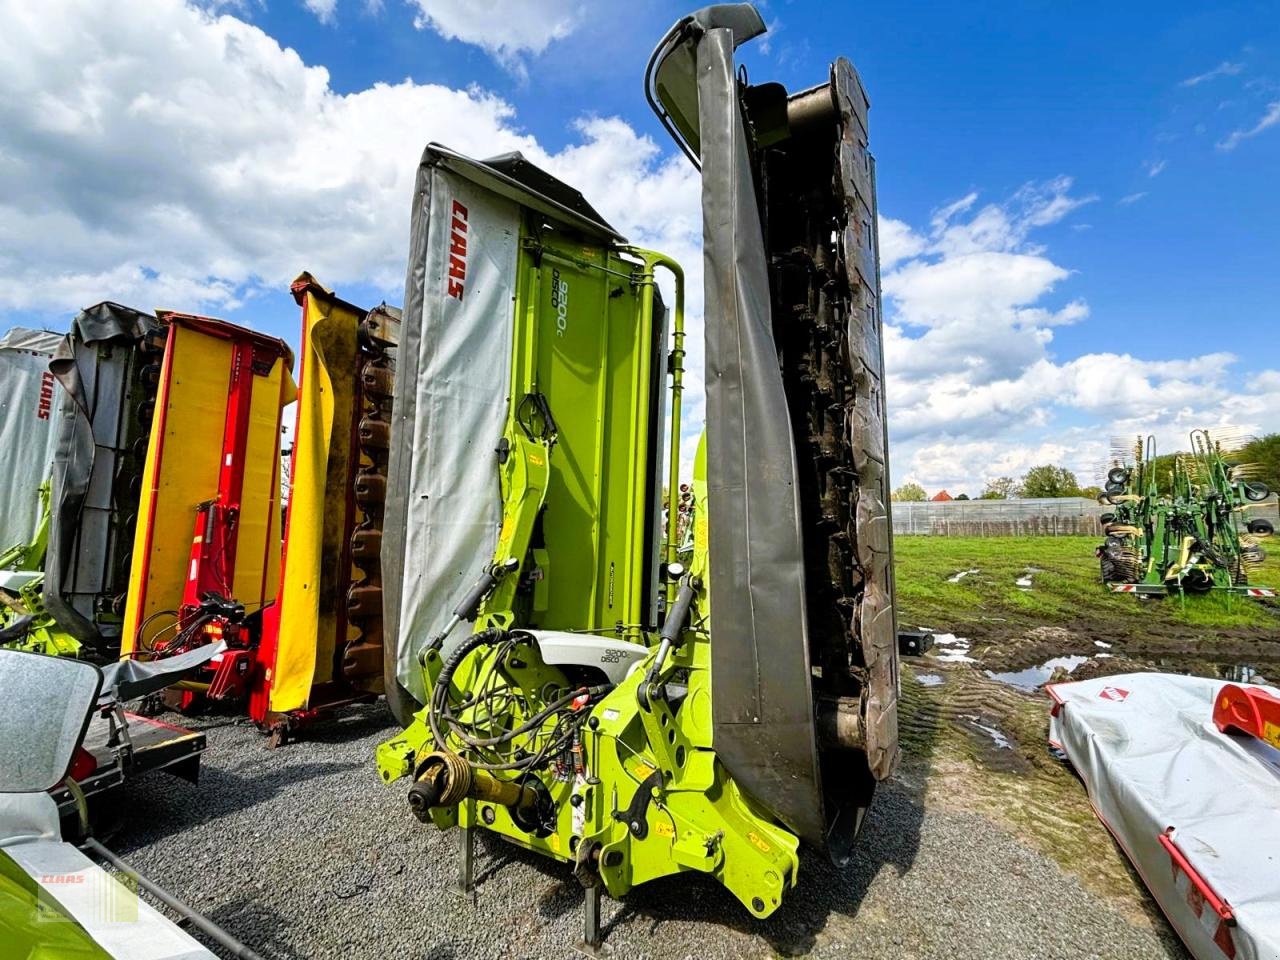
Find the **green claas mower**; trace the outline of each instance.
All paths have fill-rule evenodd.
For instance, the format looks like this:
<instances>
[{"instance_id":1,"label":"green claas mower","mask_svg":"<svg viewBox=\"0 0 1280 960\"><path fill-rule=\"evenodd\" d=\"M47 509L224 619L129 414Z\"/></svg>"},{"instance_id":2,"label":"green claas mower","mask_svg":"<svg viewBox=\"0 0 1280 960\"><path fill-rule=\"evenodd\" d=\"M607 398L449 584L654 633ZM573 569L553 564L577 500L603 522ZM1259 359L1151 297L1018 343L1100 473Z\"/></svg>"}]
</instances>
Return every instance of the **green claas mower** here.
<instances>
[{"instance_id":1,"label":"green claas mower","mask_svg":"<svg viewBox=\"0 0 1280 960\"><path fill-rule=\"evenodd\" d=\"M600 897L687 871L715 876L759 919L770 915L797 881L802 842L841 862L848 857L877 783L896 767L898 670L888 506L874 164L867 150L867 98L851 64L837 59L823 84L795 94L775 83L751 84L735 65L735 49L766 29L750 5L712 6L675 24L649 62L646 92L660 119L703 176L707 420L688 490L681 491L679 449L685 349L683 272L669 257L629 245L578 192L514 154L476 162L434 143L425 151L416 186L381 553L387 698L406 729L376 753L381 779L408 782L407 802L418 819L461 833L459 885L470 891L475 830L480 828L564 862L586 888L585 945L598 947ZM658 284L675 291L669 308Z\"/></svg>"},{"instance_id":2,"label":"green claas mower","mask_svg":"<svg viewBox=\"0 0 1280 960\"><path fill-rule=\"evenodd\" d=\"M28 542L16 544L0 553L0 647L57 655L78 653L79 644L55 628L47 614L43 603L44 565L48 546L50 523L50 484L47 480L38 487L40 514L36 531Z\"/></svg>"},{"instance_id":3,"label":"green claas mower","mask_svg":"<svg viewBox=\"0 0 1280 960\"><path fill-rule=\"evenodd\" d=\"M1269 488L1255 477L1251 464L1231 464L1226 457L1236 444L1231 440L1216 439L1205 429L1190 433L1190 452L1170 458L1162 479L1152 436L1135 444L1132 451L1113 451L1102 500L1112 508L1101 516L1107 541L1096 549L1103 581L1111 591L1147 596L1200 594L1222 590L1254 597L1275 597L1275 590L1250 583L1250 572L1265 556L1259 539L1273 533L1269 520L1248 517L1248 512L1270 496Z\"/></svg>"}]
</instances>

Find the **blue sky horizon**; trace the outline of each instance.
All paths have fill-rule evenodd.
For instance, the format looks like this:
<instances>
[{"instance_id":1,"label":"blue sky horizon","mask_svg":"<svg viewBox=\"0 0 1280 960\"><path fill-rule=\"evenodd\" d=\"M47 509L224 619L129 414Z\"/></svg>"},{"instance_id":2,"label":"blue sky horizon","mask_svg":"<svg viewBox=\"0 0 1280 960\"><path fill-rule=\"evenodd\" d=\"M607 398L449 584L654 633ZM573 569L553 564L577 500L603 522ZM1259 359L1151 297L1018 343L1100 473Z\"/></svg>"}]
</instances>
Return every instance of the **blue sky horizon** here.
<instances>
[{"instance_id":1,"label":"blue sky horizon","mask_svg":"<svg viewBox=\"0 0 1280 960\"><path fill-rule=\"evenodd\" d=\"M770 32L741 51L750 76L798 89L822 81L834 56L851 58L870 92L872 146L878 162L893 479L977 495L986 480L1054 461L1089 483L1115 435L1155 433L1170 450L1194 427L1237 425L1257 434L1280 429L1280 189L1280 19L1266 2L1207 5L842 4L759 3ZM412 178L422 146L434 139L480 157L515 148L576 186L631 240L672 253L690 270L691 308L700 324L701 266L697 176L647 110L641 82L651 46L688 7L660 1L594 6L572 0L121 0L110 5L84 0L0 1L7 28L0 40L0 77L11 94L0 106L0 323L64 329L77 308L102 300L206 312L296 341L299 321L287 283L305 268L353 302L401 301ZM690 412L700 414L700 376L692 377Z\"/></svg>"}]
</instances>

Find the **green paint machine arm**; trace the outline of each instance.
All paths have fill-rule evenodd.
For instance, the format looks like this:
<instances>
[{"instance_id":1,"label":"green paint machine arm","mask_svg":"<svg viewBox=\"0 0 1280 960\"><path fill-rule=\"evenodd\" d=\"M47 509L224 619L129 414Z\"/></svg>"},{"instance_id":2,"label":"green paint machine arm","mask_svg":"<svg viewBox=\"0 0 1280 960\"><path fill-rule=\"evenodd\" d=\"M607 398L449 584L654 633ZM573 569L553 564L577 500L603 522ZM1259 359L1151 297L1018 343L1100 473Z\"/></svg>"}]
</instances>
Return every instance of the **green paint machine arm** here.
<instances>
[{"instance_id":1,"label":"green paint machine arm","mask_svg":"<svg viewBox=\"0 0 1280 960\"><path fill-rule=\"evenodd\" d=\"M8 569L18 571L42 571L47 550L50 522L51 483L47 479L38 487L38 496L41 510L40 517L35 534L29 542L12 546L0 554L0 569Z\"/></svg>"}]
</instances>

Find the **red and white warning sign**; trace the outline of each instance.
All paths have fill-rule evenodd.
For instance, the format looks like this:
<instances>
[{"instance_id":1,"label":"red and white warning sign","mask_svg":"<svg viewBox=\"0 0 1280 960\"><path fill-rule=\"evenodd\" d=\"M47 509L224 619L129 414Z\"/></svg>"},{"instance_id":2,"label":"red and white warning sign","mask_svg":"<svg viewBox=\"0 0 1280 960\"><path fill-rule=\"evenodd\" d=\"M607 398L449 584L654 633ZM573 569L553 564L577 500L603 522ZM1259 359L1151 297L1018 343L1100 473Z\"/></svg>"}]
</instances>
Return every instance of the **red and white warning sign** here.
<instances>
[{"instance_id":1,"label":"red and white warning sign","mask_svg":"<svg viewBox=\"0 0 1280 960\"><path fill-rule=\"evenodd\" d=\"M1129 691L1120 687L1112 686L1107 686L1098 693L1099 698L1118 702L1122 702L1129 696Z\"/></svg>"}]
</instances>

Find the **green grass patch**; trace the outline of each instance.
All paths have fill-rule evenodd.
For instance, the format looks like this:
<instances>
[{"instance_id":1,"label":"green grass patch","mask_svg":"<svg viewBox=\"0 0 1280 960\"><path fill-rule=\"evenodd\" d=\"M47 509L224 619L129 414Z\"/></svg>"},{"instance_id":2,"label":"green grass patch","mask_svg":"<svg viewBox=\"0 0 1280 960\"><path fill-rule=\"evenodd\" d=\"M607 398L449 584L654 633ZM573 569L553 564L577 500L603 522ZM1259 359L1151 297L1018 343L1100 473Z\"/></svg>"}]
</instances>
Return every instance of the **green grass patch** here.
<instances>
[{"instance_id":1,"label":"green grass patch","mask_svg":"<svg viewBox=\"0 0 1280 960\"><path fill-rule=\"evenodd\" d=\"M1110 593L1101 582L1094 552L1098 537L1024 537L996 538L905 536L895 538L897 603L900 624L980 633L1033 626L1093 623L1104 630L1135 636L1160 636L1163 632L1210 637L1219 630L1280 630L1280 609L1274 603L1216 593L1209 596L1139 601L1134 596ZM1280 537L1255 579L1259 584L1280 588L1280 542ZM1031 589L1020 589L1015 582L1026 574L1031 567ZM977 569L956 582L948 582L957 572Z\"/></svg>"}]
</instances>

